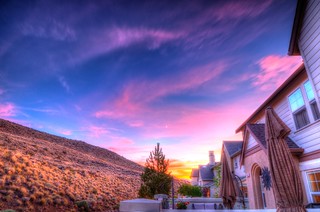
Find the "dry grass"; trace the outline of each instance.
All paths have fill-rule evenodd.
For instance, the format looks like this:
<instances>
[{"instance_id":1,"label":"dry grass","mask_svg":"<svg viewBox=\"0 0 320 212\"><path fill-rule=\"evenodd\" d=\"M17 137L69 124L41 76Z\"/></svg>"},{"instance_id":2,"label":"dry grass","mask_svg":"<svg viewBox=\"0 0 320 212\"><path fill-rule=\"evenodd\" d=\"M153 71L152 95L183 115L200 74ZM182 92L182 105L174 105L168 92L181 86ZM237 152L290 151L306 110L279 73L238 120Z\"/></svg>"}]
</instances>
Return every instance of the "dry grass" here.
<instances>
[{"instance_id":1,"label":"dry grass","mask_svg":"<svg viewBox=\"0 0 320 212\"><path fill-rule=\"evenodd\" d=\"M75 202L85 201L88 205L89 209L95 211L106 211L116 209L120 200L135 198L137 197L137 192L140 185L140 175L142 167L112 152L81 142L58 137L37 131L6 121L0 119L0 208L9 208L24 211L75 211L80 210Z\"/></svg>"}]
</instances>

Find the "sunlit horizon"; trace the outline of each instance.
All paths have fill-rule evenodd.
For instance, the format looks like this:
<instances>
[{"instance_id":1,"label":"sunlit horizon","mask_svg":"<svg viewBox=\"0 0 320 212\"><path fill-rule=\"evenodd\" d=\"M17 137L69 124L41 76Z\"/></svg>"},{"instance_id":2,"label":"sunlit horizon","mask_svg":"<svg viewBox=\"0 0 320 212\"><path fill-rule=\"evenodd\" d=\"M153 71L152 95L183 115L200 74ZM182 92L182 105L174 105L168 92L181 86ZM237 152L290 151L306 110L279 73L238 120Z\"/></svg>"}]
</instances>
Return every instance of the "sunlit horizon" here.
<instances>
[{"instance_id":1,"label":"sunlit horizon","mask_svg":"<svg viewBox=\"0 0 320 212\"><path fill-rule=\"evenodd\" d=\"M1 7L0 44L0 117L42 131L72 139L81 140L93 145L105 148L140 164L145 162L156 143L160 143L164 153L171 162L170 173L179 178L188 179L192 168L208 163L208 151L213 150L216 154L216 161L220 160L222 140L242 140L242 135L234 132L260 104L289 76L302 64L301 56L286 56L287 53L296 5L296 1L232 1L143 1L134 2L105 1L63 2L34 0L36 1L22 1L16 4L10 1Z\"/></svg>"}]
</instances>

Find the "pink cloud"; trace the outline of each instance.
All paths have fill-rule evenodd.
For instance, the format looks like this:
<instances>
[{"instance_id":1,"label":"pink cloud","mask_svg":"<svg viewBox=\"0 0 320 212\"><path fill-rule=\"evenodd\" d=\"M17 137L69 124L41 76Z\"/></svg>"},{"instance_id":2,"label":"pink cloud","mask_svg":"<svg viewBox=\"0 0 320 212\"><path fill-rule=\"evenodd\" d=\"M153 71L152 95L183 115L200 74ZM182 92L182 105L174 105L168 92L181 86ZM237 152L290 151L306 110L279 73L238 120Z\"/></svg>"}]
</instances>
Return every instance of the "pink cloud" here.
<instances>
[{"instance_id":1,"label":"pink cloud","mask_svg":"<svg viewBox=\"0 0 320 212\"><path fill-rule=\"evenodd\" d=\"M273 90L280 86L302 63L302 60L300 56L296 57L289 56L269 55L269 56L265 57L258 61L258 63L257 63L260 67L259 73L257 73L254 77L253 85L263 91L268 90Z\"/></svg>"},{"instance_id":2,"label":"pink cloud","mask_svg":"<svg viewBox=\"0 0 320 212\"><path fill-rule=\"evenodd\" d=\"M90 132L89 133L90 137L99 138L103 136L104 135L108 134L109 132L106 128L98 126L91 125L91 126L86 127L86 130Z\"/></svg>"},{"instance_id":3,"label":"pink cloud","mask_svg":"<svg viewBox=\"0 0 320 212\"><path fill-rule=\"evenodd\" d=\"M70 130L60 130L57 132L63 135L68 136L72 135L72 131Z\"/></svg>"},{"instance_id":4,"label":"pink cloud","mask_svg":"<svg viewBox=\"0 0 320 212\"><path fill-rule=\"evenodd\" d=\"M159 98L185 91L196 88L211 80L218 78L222 74L226 67L225 62L217 62L214 64L209 64L204 66L189 70L181 74L175 75L176 76L165 77L155 80L134 80L127 84L122 93L111 105L109 101L104 108L96 112L95 115L97 118L101 118L105 117L110 118L129 118L138 114L142 114L147 110L147 105L151 102ZM131 120L130 123L135 123L137 120ZM143 123L140 120L139 123Z\"/></svg>"},{"instance_id":5,"label":"pink cloud","mask_svg":"<svg viewBox=\"0 0 320 212\"><path fill-rule=\"evenodd\" d=\"M3 103L5 104L0 104L0 117L11 117L16 115L17 110L16 106L12 103Z\"/></svg>"},{"instance_id":6,"label":"pink cloud","mask_svg":"<svg viewBox=\"0 0 320 212\"><path fill-rule=\"evenodd\" d=\"M144 144L142 145L135 142L131 139L125 137L117 136L110 136L109 138L109 142L101 145L102 146L110 150L115 152L120 155L125 155L125 157L132 160L137 162L141 161L145 161L145 159L149 156L149 152L154 148L152 145L148 144Z\"/></svg>"}]
</instances>

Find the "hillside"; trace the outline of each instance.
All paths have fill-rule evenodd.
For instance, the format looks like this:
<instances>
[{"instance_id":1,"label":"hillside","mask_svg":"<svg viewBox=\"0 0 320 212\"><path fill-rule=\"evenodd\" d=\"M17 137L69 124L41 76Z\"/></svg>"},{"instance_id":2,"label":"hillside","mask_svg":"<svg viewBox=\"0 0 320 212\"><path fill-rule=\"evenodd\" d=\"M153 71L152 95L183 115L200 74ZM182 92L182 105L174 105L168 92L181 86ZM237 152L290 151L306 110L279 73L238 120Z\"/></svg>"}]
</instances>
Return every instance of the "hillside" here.
<instances>
[{"instance_id":1,"label":"hillside","mask_svg":"<svg viewBox=\"0 0 320 212\"><path fill-rule=\"evenodd\" d=\"M26 211L37 211L41 210L48 211L56 210L63 211L77 211L76 205L84 205L88 204L95 211L107 211L117 208L119 201L126 199L137 198L137 191L140 186L140 174L143 170L143 167L109 150L90 145L82 141L78 141L64 138L45 133L1 119L0 121L0 209L9 208Z\"/></svg>"}]
</instances>

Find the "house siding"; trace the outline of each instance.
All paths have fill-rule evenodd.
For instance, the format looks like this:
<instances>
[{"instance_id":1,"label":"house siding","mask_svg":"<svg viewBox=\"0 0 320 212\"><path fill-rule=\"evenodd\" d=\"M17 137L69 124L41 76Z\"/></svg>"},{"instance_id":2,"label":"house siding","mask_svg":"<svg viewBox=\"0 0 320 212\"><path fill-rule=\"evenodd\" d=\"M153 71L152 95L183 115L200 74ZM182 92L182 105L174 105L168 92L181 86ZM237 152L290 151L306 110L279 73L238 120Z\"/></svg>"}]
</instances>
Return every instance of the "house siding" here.
<instances>
[{"instance_id":1,"label":"house siding","mask_svg":"<svg viewBox=\"0 0 320 212\"><path fill-rule=\"evenodd\" d=\"M314 0L309 0L306 7L305 16L303 20L303 26L300 33L299 40L299 47L303 58L307 67L308 74L312 81L317 94L317 99L319 102L320 92L320 45L320 1Z\"/></svg>"},{"instance_id":2,"label":"house siding","mask_svg":"<svg viewBox=\"0 0 320 212\"><path fill-rule=\"evenodd\" d=\"M304 149L304 153L309 153L320 149L320 131L319 133L320 125L320 120L316 121L313 121L313 118L310 117L313 114L309 114L309 117L311 123L301 129L297 130L294 122L293 115L291 111L288 99L288 96L297 89L308 79L306 74L299 76L299 78L289 87L277 98L269 104L274 108L275 111L284 122L291 130L289 137L300 147ZM254 122L256 123L264 123L265 119L264 114L256 117L260 118Z\"/></svg>"},{"instance_id":3,"label":"house siding","mask_svg":"<svg viewBox=\"0 0 320 212\"><path fill-rule=\"evenodd\" d=\"M238 155L233 158L233 163L234 165L235 161L237 162L238 166L236 169L234 166L234 172L237 176L242 177L246 176L245 175L245 171L244 166L240 166L240 155Z\"/></svg>"}]
</instances>

